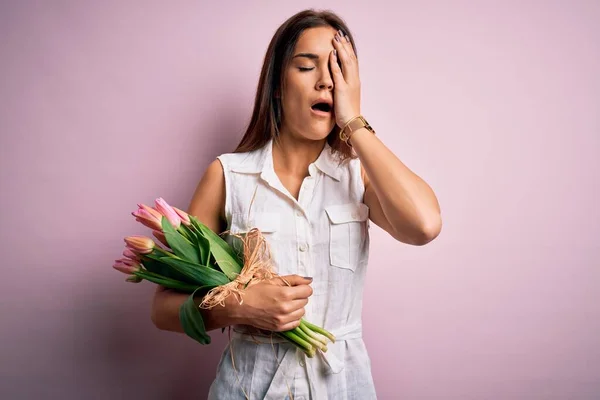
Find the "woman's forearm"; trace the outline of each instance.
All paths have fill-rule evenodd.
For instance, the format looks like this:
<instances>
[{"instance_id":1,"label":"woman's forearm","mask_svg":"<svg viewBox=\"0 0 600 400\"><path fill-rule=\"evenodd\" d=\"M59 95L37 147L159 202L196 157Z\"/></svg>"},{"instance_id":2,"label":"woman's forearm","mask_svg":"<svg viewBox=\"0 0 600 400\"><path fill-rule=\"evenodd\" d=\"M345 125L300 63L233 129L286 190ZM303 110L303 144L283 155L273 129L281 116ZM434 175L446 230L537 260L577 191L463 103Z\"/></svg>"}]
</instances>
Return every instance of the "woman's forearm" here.
<instances>
[{"instance_id":1,"label":"woman's forearm","mask_svg":"<svg viewBox=\"0 0 600 400\"><path fill-rule=\"evenodd\" d=\"M182 333L184 332L179 317L179 311L182 304L189 298L189 294L182 293L161 287L159 287L155 293L152 306L151 317L152 321L158 329ZM237 315L237 303L233 297L226 299L226 307L217 306L209 310L204 309L200 309L207 332L213 330L236 324L241 323L241 319Z\"/></svg>"},{"instance_id":2,"label":"woman's forearm","mask_svg":"<svg viewBox=\"0 0 600 400\"><path fill-rule=\"evenodd\" d=\"M405 165L375 136L363 128L356 131L350 141L359 157L383 211L387 219L396 232L400 232L405 236L418 238L424 236L431 238L437 236L441 227L440 208L435 194L428 184Z\"/></svg>"}]
</instances>

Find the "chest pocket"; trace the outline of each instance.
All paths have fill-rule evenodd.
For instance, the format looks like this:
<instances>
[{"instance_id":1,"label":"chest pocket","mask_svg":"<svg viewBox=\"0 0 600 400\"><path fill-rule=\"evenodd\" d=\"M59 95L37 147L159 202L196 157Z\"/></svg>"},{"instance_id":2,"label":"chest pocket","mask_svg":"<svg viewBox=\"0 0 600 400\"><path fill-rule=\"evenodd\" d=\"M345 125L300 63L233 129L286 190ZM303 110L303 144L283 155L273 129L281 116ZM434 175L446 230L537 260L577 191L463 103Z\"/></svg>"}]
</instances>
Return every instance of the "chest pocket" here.
<instances>
[{"instance_id":1,"label":"chest pocket","mask_svg":"<svg viewBox=\"0 0 600 400\"><path fill-rule=\"evenodd\" d=\"M233 213L229 235L238 235L242 236L254 228L258 228L261 232L267 241L273 240L280 228L280 217L279 213L273 212L255 212L253 211L248 219L248 213ZM243 244L239 238L231 236L230 244L238 254L242 254L243 250Z\"/></svg>"},{"instance_id":2,"label":"chest pocket","mask_svg":"<svg viewBox=\"0 0 600 400\"><path fill-rule=\"evenodd\" d=\"M346 268L354 271L362 259L365 252L365 241L368 234L367 229L369 209L364 203L349 203L338 205L331 205L324 208L329 218L329 233L330 237L329 248L330 261L331 265L342 268Z\"/></svg>"}]
</instances>

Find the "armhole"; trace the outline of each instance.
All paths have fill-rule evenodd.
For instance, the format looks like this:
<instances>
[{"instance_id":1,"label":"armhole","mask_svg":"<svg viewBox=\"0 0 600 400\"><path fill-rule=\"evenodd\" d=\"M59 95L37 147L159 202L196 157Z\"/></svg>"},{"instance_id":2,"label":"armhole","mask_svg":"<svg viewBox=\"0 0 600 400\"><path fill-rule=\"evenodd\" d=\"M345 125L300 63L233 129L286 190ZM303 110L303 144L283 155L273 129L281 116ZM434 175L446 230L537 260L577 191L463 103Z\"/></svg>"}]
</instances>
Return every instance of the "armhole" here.
<instances>
[{"instance_id":1,"label":"armhole","mask_svg":"<svg viewBox=\"0 0 600 400\"><path fill-rule=\"evenodd\" d=\"M358 192L358 197L360 201L364 203L364 198L366 191L366 183L363 179L362 174L362 165L361 160L357 158L351 161L351 172L352 178L355 182L354 186ZM366 176L366 170L365 173Z\"/></svg>"},{"instance_id":2,"label":"armhole","mask_svg":"<svg viewBox=\"0 0 600 400\"><path fill-rule=\"evenodd\" d=\"M225 230L229 230L231 225L231 206L229 196L230 198L230 179L228 167L224 154L217 157L217 158L221 164L223 171L225 191L225 201L224 208L226 225Z\"/></svg>"}]
</instances>

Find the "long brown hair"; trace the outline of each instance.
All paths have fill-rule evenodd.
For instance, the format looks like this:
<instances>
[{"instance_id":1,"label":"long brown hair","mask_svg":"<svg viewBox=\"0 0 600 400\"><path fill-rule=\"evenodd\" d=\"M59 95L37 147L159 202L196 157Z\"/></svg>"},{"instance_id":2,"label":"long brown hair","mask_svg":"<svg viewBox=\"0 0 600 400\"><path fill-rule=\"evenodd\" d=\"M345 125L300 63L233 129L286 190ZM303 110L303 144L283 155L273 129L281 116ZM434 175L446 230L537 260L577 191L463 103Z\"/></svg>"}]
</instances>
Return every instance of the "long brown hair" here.
<instances>
[{"instance_id":1,"label":"long brown hair","mask_svg":"<svg viewBox=\"0 0 600 400\"><path fill-rule=\"evenodd\" d=\"M282 117L282 107L280 97L274 95L280 91L284 84L283 73L287 68L293 55L297 41L304 30L315 27L330 26L336 30L341 30L347 35L356 53L356 47L351 33L346 24L341 18L331 11L317 11L309 9L297 13L284 22L277 30L272 38L265 55L256 93L253 112L249 124L243 137L234 152L238 153L251 151L261 148L270 140L278 138ZM327 141L337 155L343 160L354 157L351 148L342 141L339 137L340 128L336 125L327 137Z\"/></svg>"}]
</instances>

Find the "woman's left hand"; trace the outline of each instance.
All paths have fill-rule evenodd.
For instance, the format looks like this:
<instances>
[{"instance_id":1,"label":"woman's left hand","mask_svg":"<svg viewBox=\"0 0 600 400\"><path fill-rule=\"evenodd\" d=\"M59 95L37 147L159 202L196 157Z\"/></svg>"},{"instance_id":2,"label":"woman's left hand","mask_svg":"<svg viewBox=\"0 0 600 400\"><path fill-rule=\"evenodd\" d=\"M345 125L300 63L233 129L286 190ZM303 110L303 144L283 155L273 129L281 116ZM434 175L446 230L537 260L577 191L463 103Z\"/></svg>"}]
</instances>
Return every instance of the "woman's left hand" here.
<instances>
[{"instance_id":1,"label":"woman's left hand","mask_svg":"<svg viewBox=\"0 0 600 400\"><path fill-rule=\"evenodd\" d=\"M333 94L334 106L334 111L337 125L342 128L353 118L360 115L360 84L358 62L352 44L346 36L339 30L333 39L334 49L330 54L329 61L334 83L334 90ZM341 69L338 63L338 58L341 63Z\"/></svg>"}]
</instances>

